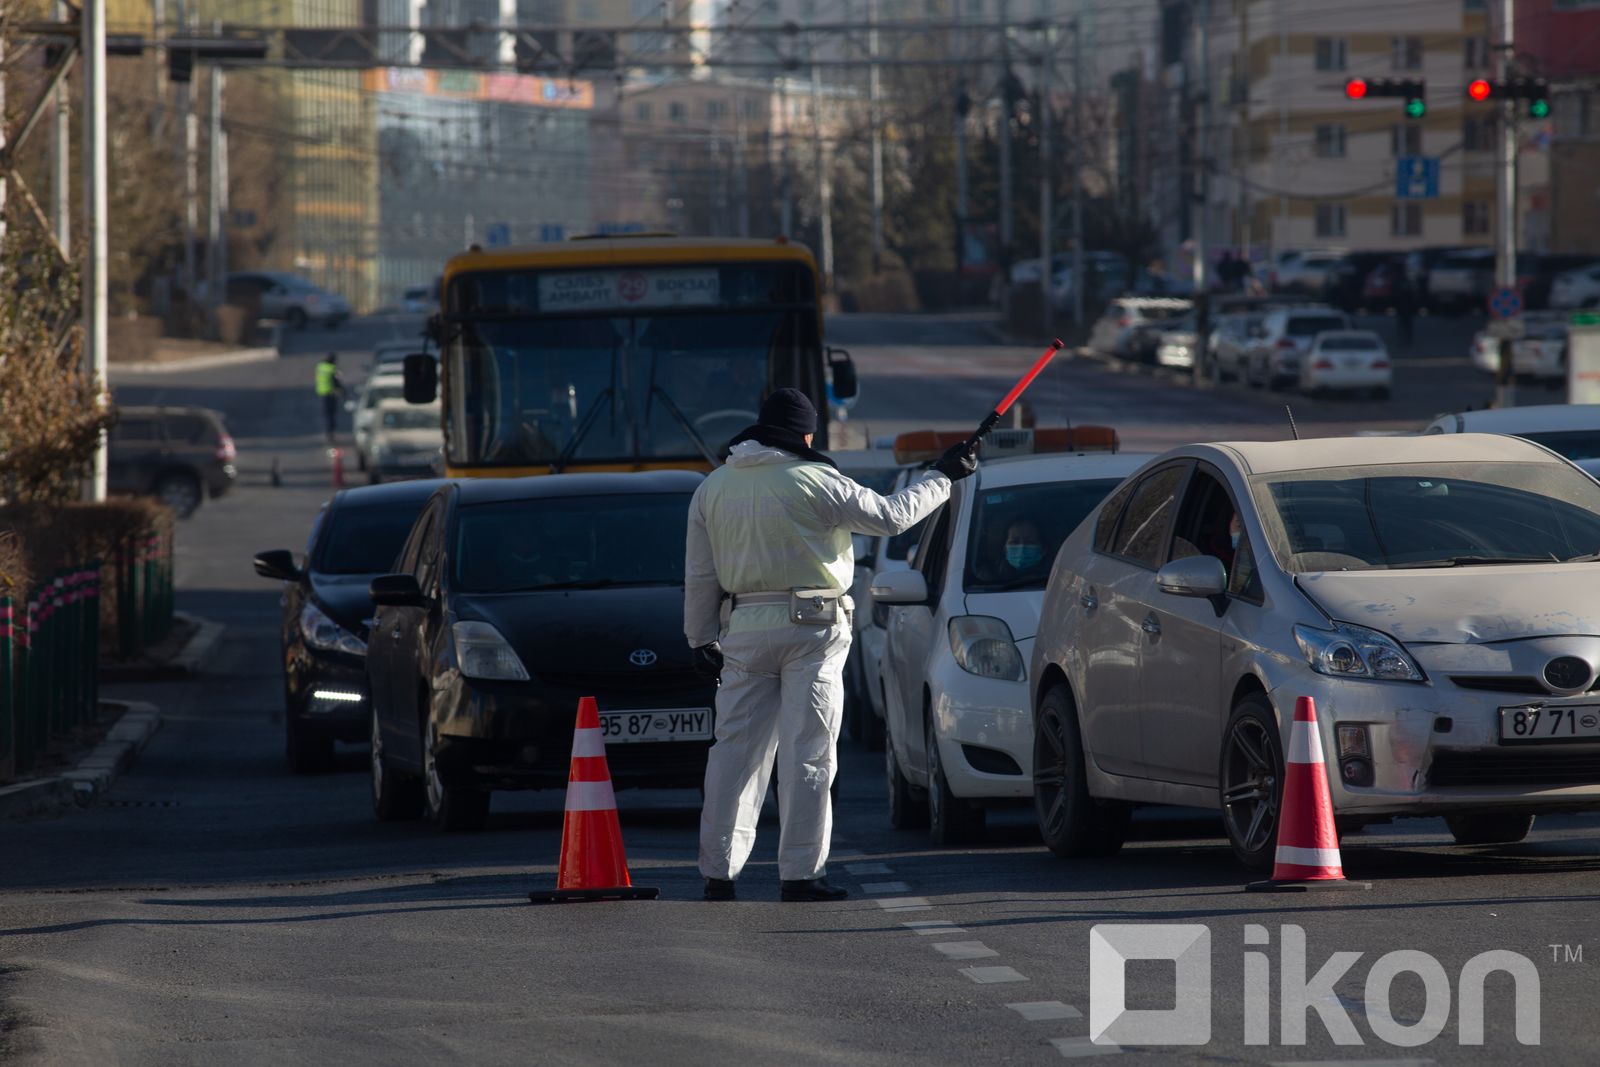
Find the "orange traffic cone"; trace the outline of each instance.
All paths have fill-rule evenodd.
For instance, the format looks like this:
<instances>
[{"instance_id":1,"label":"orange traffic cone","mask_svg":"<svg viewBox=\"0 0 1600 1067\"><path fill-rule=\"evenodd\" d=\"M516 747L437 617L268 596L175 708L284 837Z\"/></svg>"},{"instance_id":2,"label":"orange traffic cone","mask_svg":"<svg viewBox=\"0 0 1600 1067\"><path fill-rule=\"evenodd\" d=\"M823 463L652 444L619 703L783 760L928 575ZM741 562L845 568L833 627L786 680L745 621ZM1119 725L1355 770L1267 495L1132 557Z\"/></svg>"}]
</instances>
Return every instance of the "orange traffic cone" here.
<instances>
[{"instance_id":1,"label":"orange traffic cone","mask_svg":"<svg viewBox=\"0 0 1600 1067\"><path fill-rule=\"evenodd\" d=\"M534 903L604 900L656 899L660 889L632 886L624 850L617 810L595 700L591 696L580 699L575 728L558 874L558 887L553 891L532 891L528 897Z\"/></svg>"},{"instance_id":2,"label":"orange traffic cone","mask_svg":"<svg viewBox=\"0 0 1600 1067\"><path fill-rule=\"evenodd\" d=\"M1344 878L1326 768L1313 698L1298 697L1286 761L1286 773L1280 808L1274 871L1269 880L1248 884L1249 891L1301 892L1312 889L1371 889L1370 883L1349 881Z\"/></svg>"},{"instance_id":3,"label":"orange traffic cone","mask_svg":"<svg viewBox=\"0 0 1600 1067\"><path fill-rule=\"evenodd\" d=\"M345 479L341 449L335 446L329 449L332 471L332 488L341 489L345 487Z\"/></svg>"}]
</instances>

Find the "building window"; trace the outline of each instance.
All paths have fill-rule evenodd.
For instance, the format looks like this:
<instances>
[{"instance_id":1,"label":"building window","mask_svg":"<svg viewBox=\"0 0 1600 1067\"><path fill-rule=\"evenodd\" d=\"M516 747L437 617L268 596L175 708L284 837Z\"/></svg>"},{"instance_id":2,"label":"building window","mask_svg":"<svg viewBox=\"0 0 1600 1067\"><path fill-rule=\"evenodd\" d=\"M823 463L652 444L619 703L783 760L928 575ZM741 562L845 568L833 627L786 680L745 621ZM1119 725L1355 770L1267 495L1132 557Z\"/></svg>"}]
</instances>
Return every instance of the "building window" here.
<instances>
[{"instance_id":1,"label":"building window","mask_svg":"<svg viewBox=\"0 0 1600 1067\"><path fill-rule=\"evenodd\" d=\"M1345 237L1346 225L1346 212L1344 203L1317 203L1315 210L1315 237Z\"/></svg>"},{"instance_id":2,"label":"building window","mask_svg":"<svg viewBox=\"0 0 1600 1067\"><path fill-rule=\"evenodd\" d=\"M1490 65L1490 47L1488 38L1484 36L1470 36L1463 39L1463 59L1464 67L1470 70L1485 69Z\"/></svg>"},{"instance_id":3,"label":"building window","mask_svg":"<svg viewBox=\"0 0 1600 1067\"><path fill-rule=\"evenodd\" d=\"M706 105L707 117L713 121L721 119L726 114L727 108L725 102L720 100L709 100Z\"/></svg>"},{"instance_id":4,"label":"building window","mask_svg":"<svg viewBox=\"0 0 1600 1067\"><path fill-rule=\"evenodd\" d=\"M1401 202L1393 205L1391 216L1391 233L1395 236L1419 236L1422 232L1422 204L1414 202Z\"/></svg>"},{"instance_id":5,"label":"building window","mask_svg":"<svg viewBox=\"0 0 1600 1067\"><path fill-rule=\"evenodd\" d=\"M1342 71L1346 69L1346 40L1342 38L1318 37L1315 41L1315 65L1317 71Z\"/></svg>"},{"instance_id":6,"label":"building window","mask_svg":"<svg viewBox=\"0 0 1600 1067\"><path fill-rule=\"evenodd\" d=\"M1399 124L1391 127L1391 155L1397 157L1418 156L1422 154L1422 127L1417 124Z\"/></svg>"},{"instance_id":7,"label":"building window","mask_svg":"<svg viewBox=\"0 0 1600 1067\"><path fill-rule=\"evenodd\" d=\"M1493 150L1493 120L1486 117L1467 116L1463 121L1462 144L1464 151L1472 152Z\"/></svg>"},{"instance_id":8,"label":"building window","mask_svg":"<svg viewBox=\"0 0 1600 1067\"><path fill-rule=\"evenodd\" d=\"M1341 124L1321 124L1315 128L1315 153L1318 157L1335 158L1345 156L1345 127Z\"/></svg>"},{"instance_id":9,"label":"building window","mask_svg":"<svg viewBox=\"0 0 1600 1067\"><path fill-rule=\"evenodd\" d=\"M1391 43L1392 67L1398 71L1417 71L1422 69L1423 39L1417 36L1393 37Z\"/></svg>"},{"instance_id":10,"label":"building window","mask_svg":"<svg viewBox=\"0 0 1600 1067\"><path fill-rule=\"evenodd\" d=\"M1486 235L1490 233L1491 227L1491 210L1489 201L1480 200L1472 201L1463 202L1463 234L1468 235Z\"/></svg>"},{"instance_id":11,"label":"building window","mask_svg":"<svg viewBox=\"0 0 1600 1067\"><path fill-rule=\"evenodd\" d=\"M673 122L680 123L684 122L687 117L687 107L683 102L677 101L669 103L669 117Z\"/></svg>"},{"instance_id":12,"label":"building window","mask_svg":"<svg viewBox=\"0 0 1600 1067\"><path fill-rule=\"evenodd\" d=\"M635 105L635 119L642 122L649 122L652 117L652 108L650 103L646 102L640 102Z\"/></svg>"}]
</instances>

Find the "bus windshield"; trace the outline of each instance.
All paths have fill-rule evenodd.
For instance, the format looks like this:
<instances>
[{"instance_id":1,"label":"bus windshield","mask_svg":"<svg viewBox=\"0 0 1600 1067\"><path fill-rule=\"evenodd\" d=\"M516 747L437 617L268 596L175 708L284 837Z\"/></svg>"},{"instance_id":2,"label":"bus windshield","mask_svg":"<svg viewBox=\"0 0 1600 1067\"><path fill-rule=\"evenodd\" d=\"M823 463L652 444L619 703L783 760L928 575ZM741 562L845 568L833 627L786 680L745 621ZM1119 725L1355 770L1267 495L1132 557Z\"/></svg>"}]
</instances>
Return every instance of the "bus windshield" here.
<instances>
[{"instance_id":1,"label":"bus windshield","mask_svg":"<svg viewBox=\"0 0 1600 1067\"><path fill-rule=\"evenodd\" d=\"M449 461L462 466L527 466L628 461L708 461L722 450L732 436L754 421L763 396L778 385L800 382L809 394L820 387L820 357L815 304L801 300L784 307L771 300L699 300L671 305L624 307L614 292L600 292L589 306L549 283L568 272L545 272L522 288L543 310L490 305L453 316L452 338L445 346ZM718 271L678 272L677 276L716 278ZM481 283L474 296L496 295ZM639 277L675 276L666 270Z\"/></svg>"}]
</instances>

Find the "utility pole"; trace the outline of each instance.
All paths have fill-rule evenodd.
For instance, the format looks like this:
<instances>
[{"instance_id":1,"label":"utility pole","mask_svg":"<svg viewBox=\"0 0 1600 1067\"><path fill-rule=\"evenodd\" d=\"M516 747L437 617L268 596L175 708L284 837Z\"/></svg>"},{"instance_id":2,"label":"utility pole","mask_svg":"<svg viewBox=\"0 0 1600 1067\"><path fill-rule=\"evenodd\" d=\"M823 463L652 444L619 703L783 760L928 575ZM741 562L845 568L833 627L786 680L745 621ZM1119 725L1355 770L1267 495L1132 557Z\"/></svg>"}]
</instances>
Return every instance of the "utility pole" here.
<instances>
[{"instance_id":1,"label":"utility pole","mask_svg":"<svg viewBox=\"0 0 1600 1067\"><path fill-rule=\"evenodd\" d=\"M225 198L225 147L223 143L222 116L224 74L219 64L212 64L210 80L209 148L209 178L206 261L208 285L207 301L208 335L212 340L219 340L219 309L224 299L224 285L221 271L222 249L225 238L223 232L223 202Z\"/></svg>"},{"instance_id":2,"label":"utility pole","mask_svg":"<svg viewBox=\"0 0 1600 1067\"><path fill-rule=\"evenodd\" d=\"M107 353L107 209L106 44L105 11L106 0L84 0L81 4L84 102L85 224L88 230L88 243L82 287L84 342L84 371L97 391L102 407L105 403L105 373ZM102 429L95 449L87 497L96 503L107 499L107 436Z\"/></svg>"},{"instance_id":3,"label":"utility pole","mask_svg":"<svg viewBox=\"0 0 1600 1067\"><path fill-rule=\"evenodd\" d=\"M970 197L968 163L967 128L971 102L966 80L968 71L965 62L968 52L968 34L963 30L957 30L961 64L955 106L955 129L957 160L956 223L956 266L959 273L965 265L966 233ZM959 21L965 21L967 0L957 0Z\"/></svg>"},{"instance_id":4,"label":"utility pole","mask_svg":"<svg viewBox=\"0 0 1600 1067\"><path fill-rule=\"evenodd\" d=\"M873 274L879 273L885 247L883 211L884 207L882 121L880 95L879 43L878 16L879 0L868 0L868 39L870 60L869 75L869 120L871 127L871 238Z\"/></svg>"},{"instance_id":5,"label":"utility pole","mask_svg":"<svg viewBox=\"0 0 1600 1067\"><path fill-rule=\"evenodd\" d=\"M824 292L832 292L834 266L831 209L831 180L829 154L824 144L821 114L820 69L813 63L811 70L810 83L814 164L816 170L821 254L821 268Z\"/></svg>"},{"instance_id":6,"label":"utility pole","mask_svg":"<svg viewBox=\"0 0 1600 1067\"><path fill-rule=\"evenodd\" d=\"M55 94L54 109L55 128L54 132L52 168L53 220L56 239L64 254L71 255L71 213L70 204L72 183L70 160L71 122L69 85L64 77ZM57 19L64 24L70 22L72 15L71 8L62 0L57 0L56 9Z\"/></svg>"},{"instance_id":7,"label":"utility pole","mask_svg":"<svg viewBox=\"0 0 1600 1067\"><path fill-rule=\"evenodd\" d=\"M739 236L747 238L751 235L751 225L748 180L748 156L746 138L745 103L748 98L736 91L735 96L736 115L733 172Z\"/></svg>"},{"instance_id":8,"label":"utility pole","mask_svg":"<svg viewBox=\"0 0 1600 1067\"><path fill-rule=\"evenodd\" d=\"M187 80L178 82L177 93L178 128L180 141L179 149L184 195L183 233L183 280L186 315L189 321L185 325L192 328L195 309L197 277L194 247L195 236L198 225L197 120L193 112L192 81ZM182 0L179 0L179 24L192 29L191 21L184 11Z\"/></svg>"},{"instance_id":9,"label":"utility pole","mask_svg":"<svg viewBox=\"0 0 1600 1067\"><path fill-rule=\"evenodd\" d=\"M782 118L781 140L779 148L780 160L780 232L785 236L793 236L794 207L790 134L790 104L788 92L789 80L787 72L779 75L779 105Z\"/></svg>"},{"instance_id":10,"label":"utility pole","mask_svg":"<svg viewBox=\"0 0 1600 1067\"><path fill-rule=\"evenodd\" d=\"M1201 0L1197 36L1199 96L1194 138L1193 202L1196 212L1193 233L1193 277L1195 325L1191 372L1196 381L1210 381L1210 370L1208 357L1210 325L1208 262L1209 170L1209 131L1212 119L1212 93L1209 48L1210 38L1211 0Z\"/></svg>"},{"instance_id":11,"label":"utility pole","mask_svg":"<svg viewBox=\"0 0 1600 1067\"><path fill-rule=\"evenodd\" d=\"M1517 169L1516 100L1507 94L1500 104L1500 123L1497 167L1498 237L1495 261L1495 279L1497 288L1512 288L1517 283L1517 208L1518 204ZM1515 0L1502 0L1498 74L1504 84L1513 77L1514 61ZM1512 372L1512 341L1508 335L1501 337L1495 403L1496 408L1514 406L1514 376Z\"/></svg>"},{"instance_id":12,"label":"utility pole","mask_svg":"<svg viewBox=\"0 0 1600 1067\"><path fill-rule=\"evenodd\" d=\"M157 47L152 50L154 55L153 71L151 123L150 128L153 136L158 132L161 124L164 99L163 69L165 56L161 48ZM165 11L165 0L151 0L152 10L152 37L159 41L164 37ZM58 0L58 8L65 10L64 0Z\"/></svg>"},{"instance_id":13,"label":"utility pole","mask_svg":"<svg viewBox=\"0 0 1600 1067\"><path fill-rule=\"evenodd\" d=\"M1001 36L1001 116L999 172L999 233L1002 292L1008 292L1013 253L1014 229L1012 201L1012 107L1012 76L1010 64L1010 28L1008 0L999 0L998 8Z\"/></svg>"},{"instance_id":14,"label":"utility pole","mask_svg":"<svg viewBox=\"0 0 1600 1067\"><path fill-rule=\"evenodd\" d=\"M1085 269L1085 240L1083 218L1084 199L1083 178L1083 116L1082 105L1084 80L1083 74L1082 33L1086 0L1080 0L1078 16L1071 21L1073 37L1073 185L1072 224L1074 239L1072 267L1073 307L1073 327L1081 331L1085 322L1086 291L1088 280Z\"/></svg>"},{"instance_id":15,"label":"utility pole","mask_svg":"<svg viewBox=\"0 0 1600 1067\"><path fill-rule=\"evenodd\" d=\"M1041 35L1038 87L1039 155L1039 221L1041 334L1045 340L1054 337L1053 278L1053 216L1050 130L1052 123L1052 109L1050 104L1051 70L1053 63L1053 32L1047 21ZM1045 0L1041 0L1041 14L1045 14Z\"/></svg>"}]
</instances>

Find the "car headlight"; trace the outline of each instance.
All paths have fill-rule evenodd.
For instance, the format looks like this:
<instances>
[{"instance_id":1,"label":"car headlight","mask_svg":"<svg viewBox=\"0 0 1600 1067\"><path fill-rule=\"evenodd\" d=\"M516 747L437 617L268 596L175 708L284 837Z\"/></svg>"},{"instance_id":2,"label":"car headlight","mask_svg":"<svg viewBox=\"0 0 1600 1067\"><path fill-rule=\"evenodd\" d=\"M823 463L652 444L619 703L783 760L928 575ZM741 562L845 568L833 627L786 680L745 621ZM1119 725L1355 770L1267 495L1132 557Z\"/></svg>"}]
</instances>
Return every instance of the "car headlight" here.
<instances>
[{"instance_id":1,"label":"car headlight","mask_svg":"<svg viewBox=\"0 0 1600 1067\"><path fill-rule=\"evenodd\" d=\"M302 609L299 618L300 630L306 642L314 648L324 651L336 651L364 658L368 647L359 637L342 627L312 603L307 603Z\"/></svg>"},{"instance_id":2,"label":"car headlight","mask_svg":"<svg viewBox=\"0 0 1600 1067\"><path fill-rule=\"evenodd\" d=\"M1020 681L1026 678L1025 666L1007 624L1001 619L983 616L959 616L951 619L948 627L951 647L957 664L967 672L984 677Z\"/></svg>"},{"instance_id":3,"label":"car headlight","mask_svg":"<svg viewBox=\"0 0 1600 1067\"><path fill-rule=\"evenodd\" d=\"M520 659L497 629L489 623L478 621L462 621L453 624L452 631L456 646L459 669L464 676L486 680L502 680L525 681L530 677Z\"/></svg>"},{"instance_id":4,"label":"car headlight","mask_svg":"<svg viewBox=\"0 0 1600 1067\"><path fill-rule=\"evenodd\" d=\"M1313 670L1329 676L1424 682L1426 678L1418 666L1398 642L1381 632L1347 623L1335 623L1332 631L1297 625L1293 629L1294 637Z\"/></svg>"}]
</instances>

